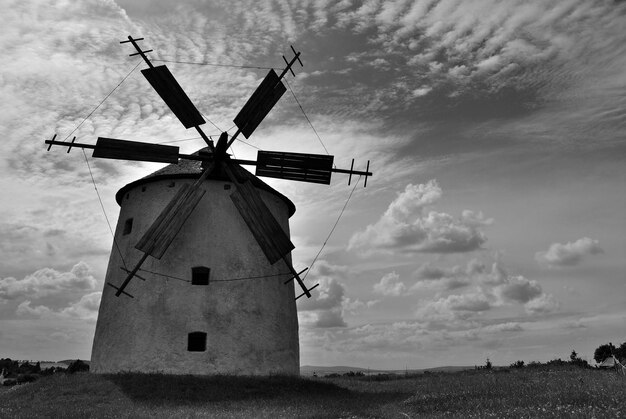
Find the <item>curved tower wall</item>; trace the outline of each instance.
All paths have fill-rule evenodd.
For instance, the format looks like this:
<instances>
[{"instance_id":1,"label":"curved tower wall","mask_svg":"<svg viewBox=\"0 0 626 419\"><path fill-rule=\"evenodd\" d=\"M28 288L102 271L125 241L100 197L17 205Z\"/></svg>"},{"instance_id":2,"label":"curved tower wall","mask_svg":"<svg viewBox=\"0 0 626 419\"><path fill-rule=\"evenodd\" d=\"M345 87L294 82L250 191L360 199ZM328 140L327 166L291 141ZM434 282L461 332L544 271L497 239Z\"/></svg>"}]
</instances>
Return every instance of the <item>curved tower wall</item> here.
<instances>
[{"instance_id":1,"label":"curved tower wall","mask_svg":"<svg viewBox=\"0 0 626 419\"><path fill-rule=\"evenodd\" d=\"M203 186L206 192L160 261L149 256L138 273L145 281L135 277L125 290L135 298L123 295L115 297L115 289L105 284L98 316L91 358L91 371L98 373L112 373L124 371L159 372L174 374L233 374L244 375L299 374L298 324L293 284L283 285L287 276L269 276L289 272L283 261L271 266L229 196L236 187L225 181L207 180ZM143 253L135 249L135 245L183 183L192 184L194 179L150 180L129 190L122 200L115 236L127 268L132 269ZM257 188L262 198L285 232L289 234L289 210L286 203L276 195ZM121 268L124 264L114 242L105 279L118 287L127 275ZM206 347L204 351L188 351L188 334L196 332L206 333ZM209 285L191 285L192 267L210 268ZM232 279L264 276L270 277L244 280ZM128 234L128 220L132 218L132 228Z\"/></svg>"}]
</instances>

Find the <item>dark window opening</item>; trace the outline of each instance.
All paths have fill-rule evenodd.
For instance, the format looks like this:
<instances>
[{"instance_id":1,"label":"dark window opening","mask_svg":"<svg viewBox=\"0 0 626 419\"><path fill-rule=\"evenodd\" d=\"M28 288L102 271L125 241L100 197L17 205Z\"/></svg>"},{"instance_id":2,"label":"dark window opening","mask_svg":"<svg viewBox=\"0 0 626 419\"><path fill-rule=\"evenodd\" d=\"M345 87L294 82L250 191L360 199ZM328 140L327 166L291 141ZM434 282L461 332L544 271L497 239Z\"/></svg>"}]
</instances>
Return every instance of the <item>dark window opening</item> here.
<instances>
[{"instance_id":1,"label":"dark window opening","mask_svg":"<svg viewBox=\"0 0 626 419\"><path fill-rule=\"evenodd\" d=\"M128 201L129 197L129 193L126 194L126 198Z\"/></svg>"},{"instance_id":2,"label":"dark window opening","mask_svg":"<svg viewBox=\"0 0 626 419\"><path fill-rule=\"evenodd\" d=\"M147 188L146 186L142 186L142 190L141 188L142 192L145 192Z\"/></svg>"},{"instance_id":3,"label":"dark window opening","mask_svg":"<svg viewBox=\"0 0 626 419\"><path fill-rule=\"evenodd\" d=\"M231 189L231 185L229 184L225 184L224 186L224 190L229 190Z\"/></svg>"},{"instance_id":4,"label":"dark window opening","mask_svg":"<svg viewBox=\"0 0 626 419\"><path fill-rule=\"evenodd\" d=\"M192 285L208 285L209 283L210 269L206 267L193 267L192 270L192 282L191 280Z\"/></svg>"},{"instance_id":5,"label":"dark window opening","mask_svg":"<svg viewBox=\"0 0 626 419\"><path fill-rule=\"evenodd\" d=\"M127 235L131 233L132 231L133 222L133 218L130 218L125 221L122 235Z\"/></svg>"},{"instance_id":6,"label":"dark window opening","mask_svg":"<svg viewBox=\"0 0 626 419\"><path fill-rule=\"evenodd\" d=\"M202 352L206 351L206 340L207 334L203 332L193 332L188 334L188 351L195 352Z\"/></svg>"},{"instance_id":7,"label":"dark window opening","mask_svg":"<svg viewBox=\"0 0 626 419\"><path fill-rule=\"evenodd\" d=\"M175 182L173 181L172 181L168 184L168 188L169 187L171 188L175 186Z\"/></svg>"}]
</instances>

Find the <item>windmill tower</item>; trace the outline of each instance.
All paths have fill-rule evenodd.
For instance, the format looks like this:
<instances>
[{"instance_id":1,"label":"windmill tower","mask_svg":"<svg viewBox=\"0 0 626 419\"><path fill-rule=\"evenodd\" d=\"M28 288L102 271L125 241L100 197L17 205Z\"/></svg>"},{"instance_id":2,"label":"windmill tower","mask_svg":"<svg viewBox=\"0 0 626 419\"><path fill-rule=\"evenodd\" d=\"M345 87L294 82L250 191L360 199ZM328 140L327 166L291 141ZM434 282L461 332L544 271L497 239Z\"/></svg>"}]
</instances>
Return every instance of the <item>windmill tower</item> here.
<instances>
[{"instance_id":1,"label":"windmill tower","mask_svg":"<svg viewBox=\"0 0 626 419\"><path fill-rule=\"evenodd\" d=\"M206 122L165 65L154 67L137 43L130 35L123 43L130 42L149 66L141 72L186 128L195 128L209 146L191 155L181 154L176 147L99 137L95 145L59 141L47 140L48 150L54 145L94 149L93 157L170 163L166 167L123 187L116 196L120 211L98 317L91 361L92 371L99 373L133 371L181 374L299 374L298 326L295 300L310 293L317 285L308 288L292 266L290 252L294 247L289 238L289 218L295 211L294 203L256 177L261 176L328 184L333 172L365 176L365 186L371 171L352 170L338 169L333 166L333 156L265 151L259 151L255 161L231 159L226 151L241 132L247 139L286 91L281 80L299 58L300 53L292 49L295 55L280 75L271 70L234 120L238 130L233 136L223 133L215 146L199 127ZM293 279L304 291L296 297L293 286L287 286ZM256 176L243 169L241 165L256 165Z\"/></svg>"}]
</instances>

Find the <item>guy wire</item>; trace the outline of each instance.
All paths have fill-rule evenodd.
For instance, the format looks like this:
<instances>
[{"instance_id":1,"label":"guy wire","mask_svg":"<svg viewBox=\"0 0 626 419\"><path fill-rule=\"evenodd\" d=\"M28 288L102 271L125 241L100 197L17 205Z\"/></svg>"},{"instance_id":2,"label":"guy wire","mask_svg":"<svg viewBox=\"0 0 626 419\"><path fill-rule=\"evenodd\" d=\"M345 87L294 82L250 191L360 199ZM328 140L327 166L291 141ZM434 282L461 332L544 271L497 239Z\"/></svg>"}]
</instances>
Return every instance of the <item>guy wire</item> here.
<instances>
[{"instance_id":1,"label":"guy wire","mask_svg":"<svg viewBox=\"0 0 626 419\"><path fill-rule=\"evenodd\" d=\"M308 271L304 275L302 279L304 281L310 272L311 272L314 265L327 243L337 226L351 198L362 176L360 175L356 182L345 203L338 217L320 249L315 257L311 263Z\"/></svg>"}]
</instances>

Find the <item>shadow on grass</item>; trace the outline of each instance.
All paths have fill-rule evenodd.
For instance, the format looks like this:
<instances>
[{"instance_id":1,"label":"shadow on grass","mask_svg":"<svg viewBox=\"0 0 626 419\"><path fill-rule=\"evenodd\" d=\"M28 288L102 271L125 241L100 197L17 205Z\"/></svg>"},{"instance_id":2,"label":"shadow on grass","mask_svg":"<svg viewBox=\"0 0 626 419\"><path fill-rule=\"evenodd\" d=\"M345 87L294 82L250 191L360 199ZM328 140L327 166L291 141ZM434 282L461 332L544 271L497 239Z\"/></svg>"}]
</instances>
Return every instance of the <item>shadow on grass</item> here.
<instances>
[{"instance_id":1,"label":"shadow on grass","mask_svg":"<svg viewBox=\"0 0 626 419\"><path fill-rule=\"evenodd\" d=\"M128 373L104 375L107 380L112 382L125 394L134 400L161 403L182 402L233 401L251 399L268 399L303 396L310 397L349 397L351 391L331 383L323 382L296 377L286 376L258 377L246 377L222 375L202 377L203 376Z\"/></svg>"}]
</instances>

